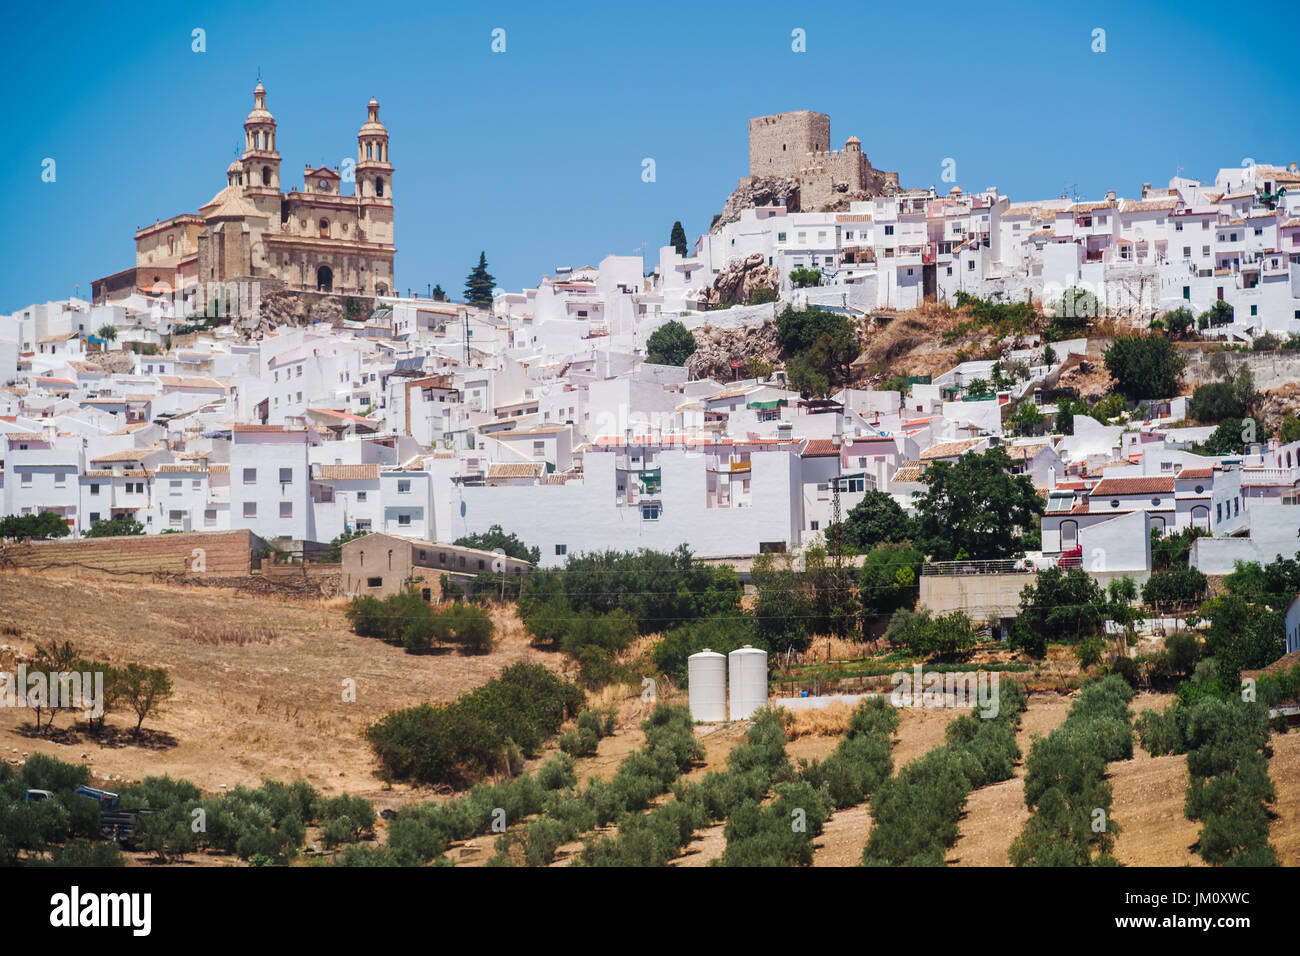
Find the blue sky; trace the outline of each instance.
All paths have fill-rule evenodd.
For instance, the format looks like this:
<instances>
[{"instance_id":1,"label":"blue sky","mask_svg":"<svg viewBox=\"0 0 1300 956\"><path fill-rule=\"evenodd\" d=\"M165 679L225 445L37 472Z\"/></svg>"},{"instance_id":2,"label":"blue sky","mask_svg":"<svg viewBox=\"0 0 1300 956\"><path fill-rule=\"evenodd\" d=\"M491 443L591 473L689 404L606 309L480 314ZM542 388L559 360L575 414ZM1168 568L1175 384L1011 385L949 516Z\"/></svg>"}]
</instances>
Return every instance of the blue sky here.
<instances>
[{"instance_id":1,"label":"blue sky","mask_svg":"<svg viewBox=\"0 0 1300 956\"><path fill-rule=\"evenodd\" d=\"M994 184L1017 200L1057 196L1068 183L1084 198L1137 193L1143 180L1163 185L1180 165L1187 175L1210 179L1221 166L1300 159L1300 77L1287 50L1288 32L1207 3L925 4L717 4L332 3L11 5L0 47L6 147L0 154L4 214L0 312L89 290L90 280L133 265L136 226L194 210L220 189L241 137L259 67L277 123L285 186L301 184L303 163L334 165L355 154L355 136L373 94L391 134L400 290L438 284L458 298L481 248L500 286L512 290L534 284L557 266L598 262L607 253L655 255L678 218L692 239L705 229L747 167L747 117L808 108L831 114L834 145L856 133L875 167L899 171L903 186L941 186L941 163L952 157L960 186L977 190ZM490 51L494 28L506 30L506 53ZM195 27L206 30L206 53L190 50ZM1093 29L1105 29L1106 52L1091 52ZM790 49L795 28L806 30L806 53ZM645 157L656 160L656 182L641 181ZM56 182L40 179L46 157L56 160Z\"/></svg>"}]
</instances>

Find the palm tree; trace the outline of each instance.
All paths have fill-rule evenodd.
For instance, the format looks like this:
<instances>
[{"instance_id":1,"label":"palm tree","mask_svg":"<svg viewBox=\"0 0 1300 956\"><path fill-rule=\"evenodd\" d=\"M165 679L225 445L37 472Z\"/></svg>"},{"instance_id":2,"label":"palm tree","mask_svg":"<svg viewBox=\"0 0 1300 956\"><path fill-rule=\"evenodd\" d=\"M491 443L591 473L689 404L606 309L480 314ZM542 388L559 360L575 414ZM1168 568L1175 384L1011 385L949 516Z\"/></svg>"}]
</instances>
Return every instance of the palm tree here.
<instances>
[{"instance_id":1,"label":"palm tree","mask_svg":"<svg viewBox=\"0 0 1300 956\"><path fill-rule=\"evenodd\" d=\"M115 341L117 337L117 330L114 325L106 324L99 328L96 334L98 338L108 341Z\"/></svg>"}]
</instances>

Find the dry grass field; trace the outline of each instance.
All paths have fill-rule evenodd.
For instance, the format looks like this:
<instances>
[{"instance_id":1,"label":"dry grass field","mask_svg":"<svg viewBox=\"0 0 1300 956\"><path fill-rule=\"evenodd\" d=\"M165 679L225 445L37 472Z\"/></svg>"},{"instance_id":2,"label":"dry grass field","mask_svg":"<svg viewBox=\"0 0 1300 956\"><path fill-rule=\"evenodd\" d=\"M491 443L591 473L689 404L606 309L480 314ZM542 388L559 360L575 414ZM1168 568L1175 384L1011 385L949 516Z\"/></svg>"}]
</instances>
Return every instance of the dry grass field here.
<instances>
[{"instance_id":1,"label":"dry grass field","mask_svg":"<svg viewBox=\"0 0 1300 956\"><path fill-rule=\"evenodd\" d=\"M159 718L147 720L142 743L132 741L133 714L109 715L108 724L122 733L104 745L80 730L70 734L71 716L56 717L53 738L31 735L27 710L0 709L0 756L14 761L27 752L44 752L71 762L89 762L97 776L116 781L166 774L191 780L209 793L268 777L285 780L303 777L326 793L351 792L371 797L381 809L401 800L403 786L387 790L373 774L375 764L362 735L364 728L390 710L429 701L447 701L484 682L515 661L530 660L558 667L558 655L533 650L513 616L498 612L500 644L490 656L462 656L456 653L409 655L400 648L353 635L343 615L344 601L293 601L204 588L7 573L0 575L0 624L20 631L0 639L26 654L39 642L68 639L91 659L167 667L176 695ZM356 681L356 703L343 702L344 681ZM248 643L214 643L240 633L257 636Z\"/></svg>"},{"instance_id":2,"label":"dry grass field","mask_svg":"<svg viewBox=\"0 0 1300 956\"><path fill-rule=\"evenodd\" d=\"M90 659L167 667L175 684L175 697L161 715L146 722L142 740L132 738L133 714L110 714L107 738L90 736L66 714L57 718L53 735L32 733L28 711L0 708L0 758L15 763L35 751L90 765L100 783L116 788L149 775L183 776L210 793L263 779L306 779L327 794L346 792L371 798L377 810L442 796L427 788L385 785L374 776L375 763L362 735L367 725L395 708L451 700L521 659L560 668L560 656L531 648L513 611L497 609L498 646L489 656L462 656L454 652L417 655L351 633L344 616L344 600L285 599L225 590L19 572L0 575L0 641L19 654L30 654L38 642L69 639ZM1181 812L1187 783L1184 757L1151 757L1136 746L1134 759L1110 765L1114 820L1122 827L1115 850L1122 865L1203 865L1193 848L1199 828ZM960 866L1008 866L1008 849L1025 822L1022 757L1013 779L972 791L948 862ZM1270 772L1278 792L1271 837L1285 865L1300 865L1300 733L1273 735ZM592 703L616 709L616 733L601 740L597 754L577 761L578 779L611 778L622 759L645 742L639 723L650 710L635 687L617 687L604 690ZM859 863L873 823L866 804L833 813L814 848L814 866L850 866ZM793 760L824 758L840 743L851 711L841 706L794 715L787 750ZM901 712L893 750L895 771L944 742L944 730L959 710L906 709ZM1064 720L1072 699L1066 693L1032 693L1017 740L1026 756L1035 736L1048 734ZM744 723L698 727L706 761L683 778L691 782L725 766L730 751L744 739ZM722 825L700 830L674 866L706 866L726 848ZM494 852L490 836L453 846L448 854L460 865L483 865ZM1140 694L1132 711L1168 706L1169 695ZM567 865L582 846L578 841L562 848L554 865ZM665 700L686 703L683 690L660 687ZM343 701L344 683L356 683L356 703ZM196 857L189 864L229 864L229 859Z\"/></svg>"}]
</instances>

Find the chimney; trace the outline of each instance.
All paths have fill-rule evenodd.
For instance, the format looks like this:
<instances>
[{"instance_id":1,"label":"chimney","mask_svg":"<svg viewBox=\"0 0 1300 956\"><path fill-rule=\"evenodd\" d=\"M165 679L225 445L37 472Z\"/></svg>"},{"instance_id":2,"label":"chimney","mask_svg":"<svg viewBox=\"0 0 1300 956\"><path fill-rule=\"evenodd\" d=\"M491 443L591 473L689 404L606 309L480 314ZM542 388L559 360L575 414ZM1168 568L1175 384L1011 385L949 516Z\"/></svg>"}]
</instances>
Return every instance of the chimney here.
<instances>
[{"instance_id":1,"label":"chimney","mask_svg":"<svg viewBox=\"0 0 1300 956\"><path fill-rule=\"evenodd\" d=\"M1113 190L1108 190L1106 194L1106 201L1114 201L1116 198L1116 192Z\"/></svg>"},{"instance_id":2,"label":"chimney","mask_svg":"<svg viewBox=\"0 0 1300 956\"><path fill-rule=\"evenodd\" d=\"M1296 161L1289 162L1288 168L1291 173L1300 172L1300 167Z\"/></svg>"},{"instance_id":3,"label":"chimney","mask_svg":"<svg viewBox=\"0 0 1300 956\"><path fill-rule=\"evenodd\" d=\"M1056 487L1056 470L1055 466L1049 467L1048 482L1048 486L1049 490L1054 490Z\"/></svg>"},{"instance_id":4,"label":"chimney","mask_svg":"<svg viewBox=\"0 0 1300 956\"><path fill-rule=\"evenodd\" d=\"M1152 184L1148 182L1142 184L1142 191L1141 195L1143 200L1147 199L1152 187Z\"/></svg>"}]
</instances>

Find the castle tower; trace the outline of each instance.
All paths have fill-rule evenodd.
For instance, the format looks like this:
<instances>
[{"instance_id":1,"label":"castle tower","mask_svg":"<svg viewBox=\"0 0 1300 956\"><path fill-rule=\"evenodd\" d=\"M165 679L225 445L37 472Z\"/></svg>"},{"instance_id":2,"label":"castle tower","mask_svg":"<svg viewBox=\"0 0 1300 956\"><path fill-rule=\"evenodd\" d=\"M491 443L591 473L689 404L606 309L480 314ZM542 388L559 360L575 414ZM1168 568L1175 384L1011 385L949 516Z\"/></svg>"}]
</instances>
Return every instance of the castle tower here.
<instances>
[{"instance_id":1,"label":"castle tower","mask_svg":"<svg viewBox=\"0 0 1300 956\"><path fill-rule=\"evenodd\" d=\"M254 91L254 107L245 120L245 149L240 161L244 172L243 185L250 194L274 194L278 202L280 187L280 157L276 145L276 121L266 107L266 91L259 81Z\"/></svg>"}]
</instances>

